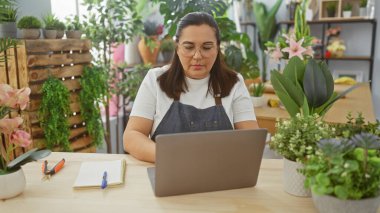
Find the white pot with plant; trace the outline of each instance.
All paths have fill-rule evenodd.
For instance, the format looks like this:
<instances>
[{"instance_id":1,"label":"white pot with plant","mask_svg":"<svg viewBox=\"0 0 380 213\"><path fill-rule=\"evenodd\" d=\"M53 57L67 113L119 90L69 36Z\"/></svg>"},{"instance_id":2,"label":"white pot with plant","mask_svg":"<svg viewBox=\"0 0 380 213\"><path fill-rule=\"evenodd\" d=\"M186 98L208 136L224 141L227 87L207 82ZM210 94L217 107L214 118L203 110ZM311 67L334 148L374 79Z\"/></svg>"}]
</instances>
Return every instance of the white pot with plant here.
<instances>
[{"instance_id":1,"label":"white pot with plant","mask_svg":"<svg viewBox=\"0 0 380 213\"><path fill-rule=\"evenodd\" d=\"M24 16L19 20L17 24L17 28L21 29L22 38L27 39L38 39L40 36L41 21L37 18L33 16Z\"/></svg>"},{"instance_id":2,"label":"white pot with plant","mask_svg":"<svg viewBox=\"0 0 380 213\"><path fill-rule=\"evenodd\" d=\"M26 184L24 173L20 166L32 160L37 160L50 153L50 151L45 150L41 151L37 151L37 149L33 149L21 155L12 161L10 160L14 150L18 147L28 147L31 143L30 134L21 129L23 119L18 116L12 118L8 116L11 110L17 111L25 109L29 101L30 88L14 89L7 84L0 84L0 135L4 135L5 142L0 143L0 199L6 199L14 197L23 192Z\"/></svg>"},{"instance_id":3,"label":"white pot with plant","mask_svg":"<svg viewBox=\"0 0 380 213\"><path fill-rule=\"evenodd\" d=\"M360 0L359 16L362 17L366 17L367 15L367 0Z\"/></svg>"},{"instance_id":4,"label":"white pot with plant","mask_svg":"<svg viewBox=\"0 0 380 213\"><path fill-rule=\"evenodd\" d=\"M0 19L0 38L17 38L17 29L16 25L17 13L17 7L16 9L13 1L3 1L1 6Z\"/></svg>"},{"instance_id":5,"label":"white pot with plant","mask_svg":"<svg viewBox=\"0 0 380 213\"><path fill-rule=\"evenodd\" d=\"M326 139L318 142L318 147L320 151L306 162L303 172L307 178L306 186L311 188L314 203L319 211L325 213L334 213L338 212L353 213L359 212L364 213L374 213L378 211L380 200L380 138L376 135L364 132L355 135L348 139Z\"/></svg>"},{"instance_id":6,"label":"white pot with plant","mask_svg":"<svg viewBox=\"0 0 380 213\"><path fill-rule=\"evenodd\" d=\"M266 97L263 95L265 90L265 84L261 82L259 83L254 83L250 85L249 89L251 96L252 102L254 107L261 107L266 105L267 103L267 97Z\"/></svg>"},{"instance_id":7,"label":"white pot with plant","mask_svg":"<svg viewBox=\"0 0 380 213\"><path fill-rule=\"evenodd\" d=\"M284 157L284 168L283 172L284 190L288 193L292 195L306 197L310 197L310 190L304 188L304 183L305 177L298 171L303 168L303 164L308 160L310 156L314 155L316 151L316 142L323 138L329 138L333 133L333 131L327 123L323 122L317 114L305 116L298 114L289 120L282 120L276 123L276 133L272 138L270 144L270 148L275 150L276 152Z\"/></svg>"},{"instance_id":8,"label":"white pot with plant","mask_svg":"<svg viewBox=\"0 0 380 213\"><path fill-rule=\"evenodd\" d=\"M346 18L350 18L352 14L352 4L348 3L346 3L343 8L343 17Z\"/></svg>"}]
</instances>

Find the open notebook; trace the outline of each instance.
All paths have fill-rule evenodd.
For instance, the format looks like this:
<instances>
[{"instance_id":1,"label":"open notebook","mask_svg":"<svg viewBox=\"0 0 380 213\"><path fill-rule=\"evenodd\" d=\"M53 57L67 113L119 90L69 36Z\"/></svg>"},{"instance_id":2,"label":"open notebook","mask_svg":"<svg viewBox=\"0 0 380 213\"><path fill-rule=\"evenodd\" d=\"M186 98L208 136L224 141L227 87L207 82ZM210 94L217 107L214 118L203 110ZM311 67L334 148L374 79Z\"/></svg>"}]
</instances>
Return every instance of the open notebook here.
<instances>
[{"instance_id":1,"label":"open notebook","mask_svg":"<svg viewBox=\"0 0 380 213\"><path fill-rule=\"evenodd\" d=\"M124 184L125 176L126 165L125 159L120 160L108 161L98 161L82 162L78 175L72 188L100 188L102 183L103 177L104 172L107 171L107 181L108 187L112 187L112 186Z\"/></svg>"}]
</instances>

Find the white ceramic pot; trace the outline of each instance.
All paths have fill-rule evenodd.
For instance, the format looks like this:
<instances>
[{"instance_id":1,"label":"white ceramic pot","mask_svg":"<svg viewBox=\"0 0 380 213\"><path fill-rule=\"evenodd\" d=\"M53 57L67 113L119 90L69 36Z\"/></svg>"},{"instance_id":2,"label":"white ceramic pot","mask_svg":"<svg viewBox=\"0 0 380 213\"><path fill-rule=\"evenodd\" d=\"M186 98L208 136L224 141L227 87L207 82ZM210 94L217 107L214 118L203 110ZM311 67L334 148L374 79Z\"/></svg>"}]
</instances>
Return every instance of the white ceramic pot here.
<instances>
[{"instance_id":1,"label":"white ceramic pot","mask_svg":"<svg viewBox=\"0 0 380 213\"><path fill-rule=\"evenodd\" d=\"M291 161L285 158L284 159L284 168L283 172L284 190L288 193L295 196L304 197L310 197L311 193L309 189L305 189L304 185L305 177L305 176L301 174L296 170L303 168L303 164L297 162Z\"/></svg>"},{"instance_id":2,"label":"white ceramic pot","mask_svg":"<svg viewBox=\"0 0 380 213\"><path fill-rule=\"evenodd\" d=\"M319 212L324 213L359 213L357 212L364 213L376 213L379 207L380 201L380 196L374 198L370 198L359 200L342 200L335 197L326 195L321 196L315 195L313 192L312 196L314 204L317 208Z\"/></svg>"},{"instance_id":3,"label":"white ceramic pot","mask_svg":"<svg viewBox=\"0 0 380 213\"><path fill-rule=\"evenodd\" d=\"M359 16L364 17L368 16L367 15L367 8L365 7L361 7L359 10Z\"/></svg>"},{"instance_id":4,"label":"white ceramic pot","mask_svg":"<svg viewBox=\"0 0 380 213\"><path fill-rule=\"evenodd\" d=\"M251 99L254 107L259 107L266 106L267 104L267 97L263 96L257 97L251 96Z\"/></svg>"},{"instance_id":5,"label":"white ceramic pot","mask_svg":"<svg viewBox=\"0 0 380 213\"><path fill-rule=\"evenodd\" d=\"M352 13L351 11L343 11L343 17L346 18L350 18Z\"/></svg>"},{"instance_id":6,"label":"white ceramic pot","mask_svg":"<svg viewBox=\"0 0 380 213\"><path fill-rule=\"evenodd\" d=\"M16 196L20 194L24 191L26 183L25 177L24 173L22 169L20 169L16 171L15 172L3 175L0 175L0 200L3 199L8 199Z\"/></svg>"}]
</instances>

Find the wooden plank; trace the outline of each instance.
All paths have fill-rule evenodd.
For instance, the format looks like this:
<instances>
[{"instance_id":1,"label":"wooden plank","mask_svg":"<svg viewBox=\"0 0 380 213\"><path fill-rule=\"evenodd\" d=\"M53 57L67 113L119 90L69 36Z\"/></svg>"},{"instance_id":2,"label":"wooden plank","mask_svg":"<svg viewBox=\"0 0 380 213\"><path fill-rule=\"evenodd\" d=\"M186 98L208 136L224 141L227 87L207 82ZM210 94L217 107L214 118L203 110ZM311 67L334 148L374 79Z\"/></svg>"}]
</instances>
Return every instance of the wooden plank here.
<instances>
[{"instance_id":1,"label":"wooden plank","mask_svg":"<svg viewBox=\"0 0 380 213\"><path fill-rule=\"evenodd\" d=\"M24 41L19 41L19 44L18 44L16 49L17 53L16 58L17 56L16 64L17 62L17 71L19 79L20 88L27 87L29 84L27 65L26 56L25 46Z\"/></svg>"},{"instance_id":2,"label":"wooden plank","mask_svg":"<svg viewBox=\"0 0 380 213\"><path fill-rule=\"evenodd\" d=\"M74 116L70 116L68 119L70 126L74 125L75 124L80 124L84 121L83 120L80 115L81 114L78 114ZM38 111L32 111L34 112L29 112L30 122L34 125L39 123ZM76 105L72 105L71 107L76 110L78 106Z\"/></svg>"},{"instance_id":3,"label":"wooden plank","mask_svg":"<svg viewBox=\"0 0 380 213\"><path fill-rule=\"evenodd\" d=\"M70 90L68 91L77 90L81 88L81 86L79 80L80 79L75 79L73 80L69 79L61 82ZM31 85L29 86L31 90L31 94L34 95L41 94L42 92L42 85L44 84L37 84L35 85Z\"/></svg>"},{"instance_id":4,"label":"wooden plank","mask_svg":"<svg viewBox=\"0 0 380 213\"><path fill-rule=\"evenodd\" d=\"M82 126L84 127L81 127L73 129L70 130L70 134L69 138L71 139L73 138L87 133L87 131L86 127Z\"/></svg>"},{"instance_id":5,"label":"wooden plank","mask_svg":"<svg viewBox=\"0 0 380 213\"><path fill-rule=\"evenodd\" d=\"M96 147L94 146L92 146L90 147L78 150L75 150L75 152L86 153L95 153L96 151Z\"/></svg>"},{"instance_id":6,"label":"wooden plank","mask_svg":"<svg viewBox=\"0 0 380 213\"><path fill-rule=\"evenodd\" d=\"M27 109L27 111L35 111L39 110L40 105L41 103L41 99L39 98L37 99L31 99ZM70 92L69 101L71 103L79 102L80 101L79 98L79 92Z\"/></svg>"},{"instance_id":7,"label":"wooden plank","mask_svg":"<svg viewBox=\"0 0 380 213\"><path fill-rule=\"evenodd\" d=\"M70 134L69 139L71 139L84 134L87 134L87 130L86 127L81 127L73 129L70 130ZM33 138L45 138L43 129L39 126L38 125L34 125L32 128L32 134Z\"/></svg>"},{"instance_id":8,"label":"wooden plank","mask_svg":"<svg viewBox=\"0 0 380 213\"><path fill-rule=\"evenodd\" d=\"M91 48L91 41L87 39L64 39L48 40L44 40L40 39L42 40L26 40L26 48L28 53L45 52L55 51L53 52L61 51L89 51Z\"/></svg>"},{"instance_id":9,"label":"wooden plank","mask_svg":"<svg viewBox=\"0 0 380 213\"><path fill-rule=\"evenodd\" d=\"M45 80L50 76L53 76L59 78L65 78L75 76L81 76L83 73L84 66L82 65L76 65L74 66L67 66L55 68L33 69L35 70L29 70L29 76L30 82Z\"/></svg>"},{"instance_id":10,"label":"wooden plank","mask_svg":"<svg viewBox=\"0 0 380 213\"><path fill-rule=\"evenodd\" d=\"M7 80L7 71L5 65L5 63L4 62L0 62L0 84L3 84L8 83ZM0 52L0 57L3 57L4 56L4 52Z\"/></svg>"},{"instance_id":11,"label":"wooden plank","mask_svg":"<svg viewBox=\"0 0 380 213\"><path fill-rule=\"evenodd\" d=\"M84 54L79 53L75 53L71 54L67 53L68 54L61 54L41 55L28 55L28 59L27 61L28 67L41 66L49 66L53 65L60 66L63 64L66 65L84 63L90 63L92 59L92 57L91 53L82 53Z\"/></svg>"},{"instance_id":12,"label":"wooden plank","mask_svg":"<svg viewBox=\"0 0 380 213\"><path fill-rule=\"evenodd\" d=\"M85 136L87 137L82 137L71 143L70 146L73 150L78 150L78 149L86 147L92 143L92 138L89 136Z\"/></svg>"},{"instance_id":13,"label":"wooden plank","mask_svg":"<svg viewBox=\"0 0 380 213\"><path fill-rule=\"evenodd\" d=\"M15 52L14 48L11 48L7 50L6 53L8 59L7 62L8 62L7 65L6 69L8 73L9 80L8 84L14 88L19 88L18 81L16 65Z\"/></svg>"}]
</instances>

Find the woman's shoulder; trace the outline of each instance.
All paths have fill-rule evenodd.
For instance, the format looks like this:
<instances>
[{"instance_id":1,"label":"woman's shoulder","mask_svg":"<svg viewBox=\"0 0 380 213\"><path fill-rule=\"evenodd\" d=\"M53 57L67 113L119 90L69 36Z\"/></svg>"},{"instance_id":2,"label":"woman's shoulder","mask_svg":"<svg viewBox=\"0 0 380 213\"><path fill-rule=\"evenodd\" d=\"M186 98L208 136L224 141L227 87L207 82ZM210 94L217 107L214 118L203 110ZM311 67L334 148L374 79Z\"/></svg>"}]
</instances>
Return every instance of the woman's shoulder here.
<instances>
[{"instance_id":1,"label":"woman's shoulder","mask_svg":"<svg viewBox=\"0 0 380 213\"><path fill-rule=\"evenodd\" d=\"M164 73L169 69L170 65L165 65L165 66L153 68L149 70L147 74L150 78L157 79L157 77L158 77Z\"/></svg>"}]
</instances>

